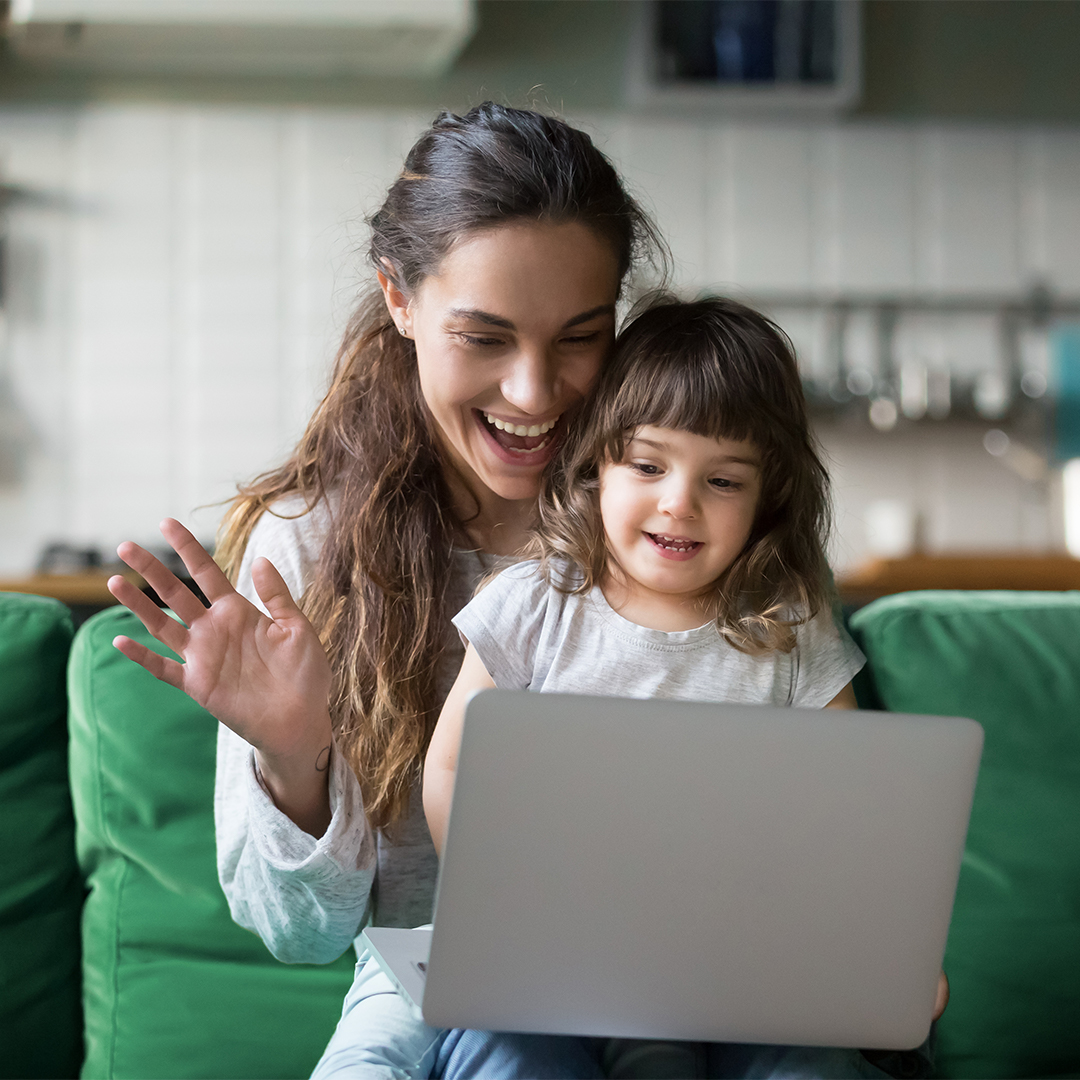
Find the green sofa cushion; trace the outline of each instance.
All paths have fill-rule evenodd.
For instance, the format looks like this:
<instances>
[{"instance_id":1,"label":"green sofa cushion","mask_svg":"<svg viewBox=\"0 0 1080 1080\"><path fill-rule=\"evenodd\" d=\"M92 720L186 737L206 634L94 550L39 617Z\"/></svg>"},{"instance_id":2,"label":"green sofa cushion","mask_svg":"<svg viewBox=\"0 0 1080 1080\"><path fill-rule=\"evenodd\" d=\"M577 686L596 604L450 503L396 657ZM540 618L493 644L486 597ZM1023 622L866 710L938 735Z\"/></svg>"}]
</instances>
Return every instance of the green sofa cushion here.
<instances>
[{"instance_id":1,"label":"green sofa cushion","mask_svg":"<svg viewBox=\"0 0 1080 1080\"><path fill-rule=\"evenodd\" d=\"M851 616L851 629L870 661L872 703L893 711L970 716L985 726L985 745L945 960L954 996L939 1025L938 1071L948 1077L1080 1077L1080 593L924 592L895 595L872 603Z\"/></svg>"},{"instance_id":2,"label":"green sofa cushion","mask_svg":"<svg viewBox=\"0 0 1080 1080\"><path fill-rule=\"evenodd\" d=\"M307 1077L336 1024L356 959L350 951L330 966L284 965L275 960L256 936L233 924L216 876L212 802L217 722L180 692L156 680L113 648L112 639L122 633L164 652L126 609L112 608L86 621L74 640L69 671L72 797L76 808L78 853L90 890L83 914L84 996L87 1050L82 1076L94 1078L184 1078Z\"/></svg>"},{"instance_id":3,"label":"green sofa cushion","mask_svg":"<svg viewBox=\"0 0 1080 1080\"><path fill-rule=\"evenodd\" d=\"M67 782L67 741L65 671L72 635L71 615L63 604L47 598L0 592L0 807L0 993L0 1077L76 1077L82 1046L79 992L79 915L84 894L75 857L74 826Z\"/></svg>"}]
</instances>

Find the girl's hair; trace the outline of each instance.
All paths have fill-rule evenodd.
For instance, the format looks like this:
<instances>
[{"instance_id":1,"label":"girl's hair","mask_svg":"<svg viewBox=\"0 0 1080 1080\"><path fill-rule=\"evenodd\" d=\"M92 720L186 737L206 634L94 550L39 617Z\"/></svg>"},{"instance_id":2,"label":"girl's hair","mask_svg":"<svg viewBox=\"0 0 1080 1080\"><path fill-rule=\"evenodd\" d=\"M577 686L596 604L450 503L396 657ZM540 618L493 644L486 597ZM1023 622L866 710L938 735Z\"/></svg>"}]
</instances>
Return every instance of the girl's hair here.
<instances>
[{"instance_id":1,"label":"girl's hair","mask_svg":"<svg viewBox=\"0 0 1080 1080\"><path fill-rule=\"evenodd\" d=\"M332 490L335 508L313 580L301 603L328 651L334 676L331 711L337 743L359 778L369 821L381 828L403 816L437 716L439 671L450 629L446 601L452 543L464 537L443 475L446 468L421 391L413 342L400 336L376 287L363 297L345 332L329 390L286 464L241 487L222 523L217 559L235 581L250 534L260 516L286 494L299 493L309 509ZM613 166L584 133L551 116L486 103L461 116L443 112L414 145L380 209L370 217L369 261L409 295L436 270L453 245L467 234L519 221L585 224L605 239L615 253L620 283L641 255L665 264L665 250L654 225L624 189Z\"/></svg>"},{"instance_id":2,"label":"girl's hair","mask_svg":"<svg viewBox=\"0 0 1080 1080\"><path fill-rule=\"evenodd\" d=\"M540 504L541 521L530 553L540 558L550 581L576 592L585 592L602 582L608 560L599 508L599 475L602 464L623 461L626 443L641 426L652 425L710 437L750 441L761 456L761 490L755 519L747 545L716 584L718 629L733 646L749 654L793 648L795 627L829 604L830 588L824 545L829 523L828 478L809 428L795 357L787 335L766 317L734 300L715 298L686 303L662 296L624 329L592 397L545 480ZM582 571L571 580L556 570L551 559L569 559Z\"/></svg>"}]
</instances>

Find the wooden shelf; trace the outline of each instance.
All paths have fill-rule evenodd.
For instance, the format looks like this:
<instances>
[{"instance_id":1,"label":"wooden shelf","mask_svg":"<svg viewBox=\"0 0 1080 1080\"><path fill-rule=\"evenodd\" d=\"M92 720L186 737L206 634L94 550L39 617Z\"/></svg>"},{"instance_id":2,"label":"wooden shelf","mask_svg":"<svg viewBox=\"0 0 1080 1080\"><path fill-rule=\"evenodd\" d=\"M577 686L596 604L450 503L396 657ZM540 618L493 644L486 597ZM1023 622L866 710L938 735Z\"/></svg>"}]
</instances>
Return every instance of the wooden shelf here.
<instances>
[{"instance_id":1,"label":"wooden shelf","mask_svg":"<svg viewBox=\"0 0 1080 1080\"><path fill-rule=\"evenodd\" d=\"M108 590L106 583L113 574L105 572L88 572L74 575L54 574L37 574L21 579L0 579L0 591L27 593L55 598L69 605L105 607L116 604L116 600ZM123 575L140 589L145 584L140 576L130 570Z\"/></svg>"},{"instance_id":2,"label":"wooden shelf","mask_svg":"<svg viewBox=\"0 0 1080 1080\"><path fill-rule=\"evenodd\" d=\"M916 555L900 559L874 559L837 578L837 586L844 603L858 603L894 593L927 589L970 590L1060 591L1080 589L1080 560L1067 555L1036 555L1013 553L972 554L959 553L947 555Z\"/></svg>"}]
</instances>

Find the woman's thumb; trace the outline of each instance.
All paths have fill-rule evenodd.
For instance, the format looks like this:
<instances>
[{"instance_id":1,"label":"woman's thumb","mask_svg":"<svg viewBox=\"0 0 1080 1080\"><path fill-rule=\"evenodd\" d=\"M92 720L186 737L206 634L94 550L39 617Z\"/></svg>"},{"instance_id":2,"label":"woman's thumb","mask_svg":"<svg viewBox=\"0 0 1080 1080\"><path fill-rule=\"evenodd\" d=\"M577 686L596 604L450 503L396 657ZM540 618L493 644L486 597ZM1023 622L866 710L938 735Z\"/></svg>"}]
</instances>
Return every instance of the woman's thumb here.
<instances>
[{"instance_id":1,"label":"woman's thumb","mask_svg":"<svg viewBox=\"0 0 1080 1080\"><path fill-rule=\"evenodd\" d=\"M301 613L284 580L274 565L265 557L257 558L252 567L252 578L257 594L265 606L271 618L275 621L286 621L297 616Z\"/></svg>"}]
</instances>

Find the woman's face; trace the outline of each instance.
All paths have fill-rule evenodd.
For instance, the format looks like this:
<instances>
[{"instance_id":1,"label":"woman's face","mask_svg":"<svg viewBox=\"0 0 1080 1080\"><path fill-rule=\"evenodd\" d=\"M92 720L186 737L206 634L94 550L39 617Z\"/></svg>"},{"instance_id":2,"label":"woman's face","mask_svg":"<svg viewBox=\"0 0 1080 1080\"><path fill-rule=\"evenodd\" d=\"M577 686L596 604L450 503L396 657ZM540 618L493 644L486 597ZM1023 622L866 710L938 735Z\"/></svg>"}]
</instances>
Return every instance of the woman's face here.
<instances>
[{"instance_id":1,"label":"woman's face","mask_svg":"<svg viewBox=\"0 0 1080 1080\"><path fill-rule=\"evenodd\" d=\"M578 223L558 224L528 222L508 225L467 235L450 250L436 273L425 279L409 300L384 281L388 307L396 322L415 343L421 388L444 448L458 472L481 499L484 487L501 499L517 501L536 498L541 473L554 454L566 424L591 387L613 343L618 279L617 259L610 245L591 229Z\"/></svg>"}]
</instances>

